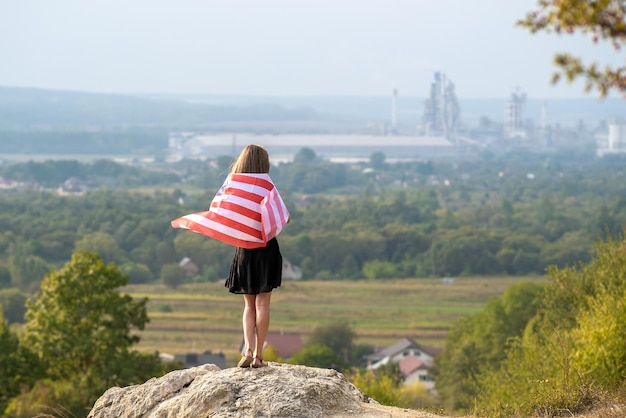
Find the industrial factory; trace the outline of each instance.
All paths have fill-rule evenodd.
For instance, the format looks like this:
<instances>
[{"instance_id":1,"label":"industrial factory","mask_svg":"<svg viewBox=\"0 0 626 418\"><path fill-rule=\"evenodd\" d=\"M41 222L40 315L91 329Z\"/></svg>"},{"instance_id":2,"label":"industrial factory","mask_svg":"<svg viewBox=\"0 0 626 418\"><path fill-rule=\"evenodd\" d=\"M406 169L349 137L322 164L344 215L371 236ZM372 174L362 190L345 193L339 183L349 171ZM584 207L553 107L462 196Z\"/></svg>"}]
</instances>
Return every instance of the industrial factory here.
<instances>
[{"instance_id":1,"label":"industrial factory","mask_svg":"<svg viewBox=\"0 0 626 418\"><path fill-rule=\"evenodd\" d=\"M539 125L525 115L527 100L526 94L517 86L502 109L501 121L481 117L479 126L471 127L462 121L462 110L456 95L454 84L444 72L435 72L431 83L428 97L423 102L421 117L416 125L399 124L398 115L399 106L397 89L392 90L389 116L387 120L369 122L367 127L349 132L315 134L295 132L291 129L281 130L279 126L270 133L248 129L207 132L172 132L169 136L170 159L191 158L212 158L226 155L235 156L246 144L255 143L265 146L276 161L289 161L304 147L312 149L318 156L333 161L367 161L373 153L382 152L389 161L428 159L438 157L452 158L472 155L488 149L495 153L516 148L552 152L584 146L585 141L596 140L598 157L626 152L626 126L618 121L611 122L608 126L592 133L583 138L581 134L582 129L570 130L548 124L548 111L545 101L542 105Z\"/></svg>"}]
</instances>

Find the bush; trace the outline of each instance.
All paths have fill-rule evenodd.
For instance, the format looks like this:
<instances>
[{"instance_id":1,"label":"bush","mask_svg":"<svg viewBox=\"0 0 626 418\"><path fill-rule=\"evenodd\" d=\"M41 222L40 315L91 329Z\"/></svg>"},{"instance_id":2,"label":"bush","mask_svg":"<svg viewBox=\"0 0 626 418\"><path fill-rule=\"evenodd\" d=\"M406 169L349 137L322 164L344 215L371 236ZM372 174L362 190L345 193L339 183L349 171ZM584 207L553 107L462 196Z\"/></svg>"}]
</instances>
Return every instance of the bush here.
<instances>
[{"instance_id":1,"label":"bush","mask_svg":"<svg viewBox=\"0 0 626 418\"><path fill-rule=\"evenodd\" d=\"M396 406L399 401L399 396L398 387L396 383L395 378L384 373L375 374L371 371L362 371L356 370L349 376L349 380L366 395L384 405L391 406Z\"/></svg>"},{"instance_id":2,"label":"bush","mask_svg":"<svg viewBox=\"0 0 626 418\"><path fill-rule=\"evenodd\" d=\"M363 268L363 273L366 278L371 280L380 279L387 279L397 277L398 273L397 273L395 264L388 262L378 260L375 260L364 263Z\"/></svg>"},{"instance_id":3,"label":"bush","mask_svg":"<svg viewBox=\"0 0 626 418\"><path fill-rule=\"evenodd\" d=\"M596 244L591 263L563 269L553 268L549 270L552 281L547 288L542 309L529 322L523 334L506 352L507 358L497 367L481 370L476 380L476 404L478 413L497 416L524 415L552 416L564 411L574 414L587 410L613 396L619 396L626 383L626 239L619 242L610 239Z\"/></svg>"}]
</instances>

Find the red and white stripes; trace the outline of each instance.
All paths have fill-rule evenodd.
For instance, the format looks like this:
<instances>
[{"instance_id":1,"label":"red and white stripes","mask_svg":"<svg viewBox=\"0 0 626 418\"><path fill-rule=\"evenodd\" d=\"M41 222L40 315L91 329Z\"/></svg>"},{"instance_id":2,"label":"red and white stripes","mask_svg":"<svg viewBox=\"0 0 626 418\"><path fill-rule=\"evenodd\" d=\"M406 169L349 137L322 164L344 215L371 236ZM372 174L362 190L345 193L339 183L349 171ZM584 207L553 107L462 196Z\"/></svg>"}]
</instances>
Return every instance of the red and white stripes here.
<instances>
[{"instance_id":1,"label":"red and white stripes","mask_svg":"<svg viewBox=\"0 0 626 418\"><path fill-rule=\"evenodd\" d=\"M231 245L244 248L253 248L264 247L268 241L278 235L289 219L289 213L278 191L272 182L268 174L252 174L234 173L229 175L211 203L209 211L202 212L186 215L171 222L172 227L192 230Z\"/></svg>"}]
</instances>

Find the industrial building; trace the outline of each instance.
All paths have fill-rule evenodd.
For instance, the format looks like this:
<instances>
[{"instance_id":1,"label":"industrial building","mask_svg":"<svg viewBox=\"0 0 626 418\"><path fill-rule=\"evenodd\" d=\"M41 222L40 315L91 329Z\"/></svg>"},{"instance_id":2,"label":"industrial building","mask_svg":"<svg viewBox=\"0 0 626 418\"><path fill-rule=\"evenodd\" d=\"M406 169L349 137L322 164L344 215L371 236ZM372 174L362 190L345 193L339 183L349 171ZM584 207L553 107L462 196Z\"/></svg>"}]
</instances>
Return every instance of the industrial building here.
<instances>
[{"instance_id":1,"label":"industrial building","mask_svg":"<svg viewBox=\"0 0 626 418\"><path fill-rule=\"evenodd\" d=\"M598 139L598 143L597 156L602 157L607 155L622 154L626 154L626 124L620 123L614 121L608 125L608 134L605 136L600 136Z\"/></svg>"},{"instance_id":2,"label":"industrial building","mask_svg":"<svg viewBox=\"0 0 626 418\"><path fill-rule=\"evenodd\" d=\"M220 133L216 134L171 133L169 142L171 158L213 158L221 156L236 156L247 145L253 143L264 146L272 157L272 162L289 161L303 148L310 148L319 156L334 162L367 161L373 153L383 152L389 160L411 160L436 157L454 156L459 154L459 149L442 136L384 136L356 134L352 135L338 134L314 135L304 134L283 134L277 135L245 133Z\"/></svg>"}]
</instances>

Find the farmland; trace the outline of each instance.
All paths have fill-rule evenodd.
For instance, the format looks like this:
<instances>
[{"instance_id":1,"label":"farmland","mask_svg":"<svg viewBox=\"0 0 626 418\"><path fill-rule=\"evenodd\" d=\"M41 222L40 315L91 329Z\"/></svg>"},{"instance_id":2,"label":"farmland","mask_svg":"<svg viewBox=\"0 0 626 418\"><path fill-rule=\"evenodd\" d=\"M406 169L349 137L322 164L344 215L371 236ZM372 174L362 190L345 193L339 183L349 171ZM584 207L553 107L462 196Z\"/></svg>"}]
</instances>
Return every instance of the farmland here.
<instances>
[{"instance_id":1,"label":"farmland","mask_svg":"<svg viewBox=\"0 0 626 418\"><path fill-rule=\"evenodd\" d=\"M284 281L283 286L273 292L270 332L299 333L305 338L318 326L338 322L348 322L357 334L356 342L374 345L388 345L403 337L410 337L427 346L442 347L448 327L459 318L479 312L490 298L501 295L510 285L523 281L545 282L545 277L499 277L469 277L455 278L453 283L447 284L440 279L412 279L367 281ZM157 351L171 354L204 351L223 352L231 364L237 356L242 337L241 326L242 296L229 294L221 282L190 284L173 289L157 284L129 286L123 290L135 298L147 297L150 322L140 334L141 340L137 347L141 351Z\"/></svg>"}]
</instances>

